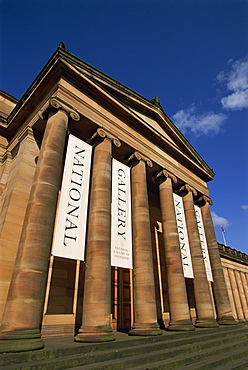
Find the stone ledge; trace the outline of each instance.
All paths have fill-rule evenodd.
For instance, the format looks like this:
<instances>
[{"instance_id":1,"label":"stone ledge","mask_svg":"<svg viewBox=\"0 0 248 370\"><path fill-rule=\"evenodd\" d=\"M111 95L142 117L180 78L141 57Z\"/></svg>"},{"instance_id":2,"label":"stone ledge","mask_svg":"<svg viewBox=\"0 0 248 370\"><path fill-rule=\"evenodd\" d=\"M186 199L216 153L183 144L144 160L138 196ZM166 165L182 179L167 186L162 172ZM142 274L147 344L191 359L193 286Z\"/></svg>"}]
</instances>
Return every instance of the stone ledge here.
<instances>
[{"instance_id":1,"label":"stone ledge","mask_svg":"<svg viewBox=\"0 0 248 370\"><path fill-rule=\"evenodd\" d=\"M218 244L220 256L228 259L234 261L247 265L248 265L248 255L246 254L219 243Z\"/></svg>"}]
</instances>

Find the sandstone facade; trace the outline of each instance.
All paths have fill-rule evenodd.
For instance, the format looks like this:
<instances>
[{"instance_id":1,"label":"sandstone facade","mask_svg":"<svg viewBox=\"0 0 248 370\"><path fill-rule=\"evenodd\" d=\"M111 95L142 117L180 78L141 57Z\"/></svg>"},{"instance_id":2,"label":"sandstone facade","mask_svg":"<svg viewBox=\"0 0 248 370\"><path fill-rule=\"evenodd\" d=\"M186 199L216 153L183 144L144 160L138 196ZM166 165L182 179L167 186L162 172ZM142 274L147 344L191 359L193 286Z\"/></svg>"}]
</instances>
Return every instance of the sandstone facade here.
<instances>
[{"instance_id":1,"label":"sandstone facade","mask_svg":"<svg viewBox=\"0 0 248 370\"><path fill-rule=\"evenodd\" d=\"M0 92L0 196L0 268L1 291L0 295L1 341L1 351L19 351L43 348L42 336L75 334L75 340L89 342L115 340L113 330L127 330L132 335L160 335L162 330L194 330L194 327L212 327L221 324L233 324L237 320L247 320L247 261L231 260L221 253L220 257L210 212L211 202L207 185L214 177L214 173L165 114L157 99L148 100L70 54L61 44L19 102L4 92ZM55 222L57 217L68 136L70 134L91 145L93 150L89 202L87 213L86 256L84 262L52 255ZM111 225L111 195L112 157L131 168L133 270L110 265ZM185 278L173 193L182 196L191 253L194 278ZM212 270L213 282L208 282L195 210L196 204L200 207Z\"/></svg>"}]
</instances>

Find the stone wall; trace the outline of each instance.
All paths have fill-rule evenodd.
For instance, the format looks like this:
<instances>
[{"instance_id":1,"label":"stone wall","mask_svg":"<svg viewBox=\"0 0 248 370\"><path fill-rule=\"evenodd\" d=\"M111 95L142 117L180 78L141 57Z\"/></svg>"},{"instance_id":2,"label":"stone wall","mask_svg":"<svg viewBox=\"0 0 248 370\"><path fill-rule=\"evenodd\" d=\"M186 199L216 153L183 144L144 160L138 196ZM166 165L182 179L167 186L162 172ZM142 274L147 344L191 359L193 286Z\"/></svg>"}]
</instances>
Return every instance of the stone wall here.
<instances>
[{"instance_id":1,"label":"stone wall","mask_svg":"<svg viewBox=\"0 0 248 370\"><path fill-rule=\"evenodd\" d=\"M226 282L227 287L234 318L239 321L244 321L248 320L248 255L226 246L222 244L219 244L219 249Z\"/></svg>"}]
</instances>

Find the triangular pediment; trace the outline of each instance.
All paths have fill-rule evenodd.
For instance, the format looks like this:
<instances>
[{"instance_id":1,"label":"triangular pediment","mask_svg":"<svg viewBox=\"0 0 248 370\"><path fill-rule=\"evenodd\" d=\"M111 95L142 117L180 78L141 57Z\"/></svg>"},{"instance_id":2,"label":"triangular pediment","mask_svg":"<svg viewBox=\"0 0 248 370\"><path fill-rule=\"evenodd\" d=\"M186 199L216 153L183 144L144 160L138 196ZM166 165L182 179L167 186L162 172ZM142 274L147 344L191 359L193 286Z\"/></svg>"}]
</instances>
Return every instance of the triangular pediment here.
<instances>
[{"instance_id":1,"label":"triangular pediment","mask_svg":"<svg viewBox=\"0 0 248 370\"><path fill-rule=\"evenodd\" d=\"M44 91L47 85L47 80L58 79L64 77L68 83L80 90L85 92L96 102L114 115L117 116L123 120L140 134L149 139L151 143L155 145L186 167L191 168L192 172L198 173L199 176L206 181L210 181L214 176L213 172L210 168L164 112L162 107L156 101L147 99L115 80L71 54L60 45L53 55L20 101L12 114L14 116L18 110L18 106L23 106L28 100L30 95L38 96L38 93L34 94L36 90Z\"/></svg>"},{"instance_id":2,"label":"triangular pediment","mask_svg":"<svg viewBox=\"0 0 248 370\"><path fill-rule=\"evenodd\" d=\"M208 181L214 177L213 172L203 159L197 152L164 112L160 104L156 104L151 100L147 99L86 63L74 57L71 60L68 53L65 60L82 75L86 78L91 81L94 86L98 86L101 90L105 92L107 100L111 96L113 100L116 100L118 107L122 106L123 110L129 112L139 123L140 130L146 132L150 131L151 136L156 137L160 141L160 145L165 146L168 151L176 156L179 155L182 159L184 156L184 165L188 161L195 164L207 174Z\"/></svg>"},{"instance_id":3,"label":"triangular pediment","mask_svg":"<svg viewBox=\"0 0 248 370\"><path fill-rule=\"evenodd\" d=\"M63 54L62 59L66 60L70 65L78 71L95 85L105 92L107 99L110 95L118 104L118 108L122 104L123 109L132 113L133 117L136 117L140 124L141 130L150 128L151 132L159 137L161 144L164 139L164 145L170 145L170 152L179 153L186 158L193 162L212 178L214 177L214 173L207 164L164 112L162 107L158 104L154 103L153 99L149 100L98 70L67 52L65 54L62 50Z\"/></svg>"}]
</instances>

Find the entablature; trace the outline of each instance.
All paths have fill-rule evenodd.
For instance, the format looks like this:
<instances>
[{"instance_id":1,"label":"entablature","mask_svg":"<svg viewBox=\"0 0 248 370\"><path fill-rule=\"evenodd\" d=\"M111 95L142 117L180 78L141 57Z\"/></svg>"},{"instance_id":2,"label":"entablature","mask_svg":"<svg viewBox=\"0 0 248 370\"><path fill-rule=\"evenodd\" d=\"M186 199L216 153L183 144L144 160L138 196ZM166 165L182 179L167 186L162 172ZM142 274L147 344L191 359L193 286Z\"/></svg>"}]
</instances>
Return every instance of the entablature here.
<instances>
[{"instance_id":1,"label":"entablature","mask_svg":"<svg viewBox=\"0 0 248 370\"><path fill-rule=\"evenodd\" d=\"M239 251L236 250L223 244L218 243L219 251L221 257L228 260L243 264L247 266L248 266L248 255Z\"/></svg>"},{"instance_id":2,"label":"entablature","mask_svg":"<svg viewBox=\"0 0 248 370\"><path fill-rule=\"evenodd\" d=\"M157 170L164 168L171 172L183 182L189 183L204 194L209 194L205 183L212 180L214 175L211 170L190 145L180 132L159 107L120 84L110 78L103 78L105 84L110 85L123 94L123 98L129 99L127 104L103 88L103 84L99 82L104 74L96 73L93 67L89 68L86 72L74 64L70 60L71 55L65 51L59 49L49 61L19 102L8 118L8 124L4 131L4 136L10 141L27 126L33 127L42 132L45 126L44 120L39 117L38 112L46 107L50 98L55 97L68 105L73 106L80 115L80 121L69 123L69 130L76 133L85 140L98 127L108 130L119 138L123 143L121 151L123 157L130 155L133 150L137 150L152 159ZM130 107L130 101L141 108L139 112Z\"/></svg>"}]
</instances>

